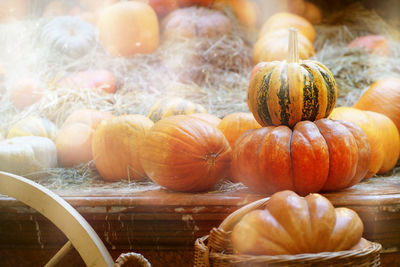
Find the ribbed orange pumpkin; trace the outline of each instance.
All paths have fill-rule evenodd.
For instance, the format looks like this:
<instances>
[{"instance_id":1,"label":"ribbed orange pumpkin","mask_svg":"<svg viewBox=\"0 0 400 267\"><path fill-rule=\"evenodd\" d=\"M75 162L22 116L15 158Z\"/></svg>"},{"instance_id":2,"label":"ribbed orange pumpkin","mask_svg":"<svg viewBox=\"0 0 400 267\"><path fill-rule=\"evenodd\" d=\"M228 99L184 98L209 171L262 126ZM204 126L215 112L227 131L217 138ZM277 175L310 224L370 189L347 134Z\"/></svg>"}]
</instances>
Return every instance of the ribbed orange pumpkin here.
<instances>
[{"instance_id":1,"label":"ribbed orange pumpkin","mask_svg":"<svg viewBox=\"0 0 400 267\"><path fill-rule=\"evenodd\" d=\"M259 37L263 36L270 32L280 29L296 28L301 33L312 43L314 42L315 38L315 30L312 24L304 18L300 16L290 13L284 12L280 12L272 16L263 24L259 33Z\"/></svg>"},{"instance_id":2,"label":"ribbed orange pumpkin","mask_svg":"<svg viewBox=\"0 0 400 267\"><path fill-rule=\"evenodd\" d=\"M247 101L250 110L253 114L256 120L263 126L276 125L287 125L291 127L298 122L302 120L309 120L313 121L322 118L327 117L335 106L337 95L336 83L332 74L321 62L308 60L299 61L297 49L297 31L294 29L290 29L289 48L289 57L288 61L278 61L268 62L264 64L256 65L257 70L252 73L248 90Z\"/></svg>"},{"instance_id":3,"label":"ribbed orange pumpkin","mask_svg":"<svg viewBox=\"0 0 400 267\"><path fill-rule=\"evenodd\" d=\"M364 178L368 170L370 158L370 149L367 137L359 127L351 123L326 119L322 119L314 122L304 121L297 123L292 130L286 126L268 127L246 131L236 142L232 153L231 172L235 179L240 181L254 191L260 193L271 193L288 189L303 195L314 192L340 190L352 186Z\"/></svg>"},{"instance_id":4,"label":"ribbed orange pumpkin","mask_svg":"<svg viewBox=\"0 0 400 267\"><path fill-rule=\"evenodd\" d=\"M223 118L218 127L227 139L232 149L237 139L242 135L242 134L248 130L252 129L261 128L261 125L255 120L253 115L250 113L238 112L240 113L233 113L228 115Z\"/></svg>"},{"instance_id":5,"label":"ribbed orange pumpkin","mask_svg":"<svg viewBox=\"0 0 400 267\"><path fill-rule=\"evenodd\" d=\"M357 213L350 209L346 208L334 208L330 201L321 195L317 194L311 194L303 198L290 191L284 191L273 194L266 203L264 209L254 210L248 213L234 226L231 236L233 247L241 254L264 255L284 255L308 253L330 252L348 250L358 244L361 240L364 227L362 222Z\"/></svg>"},{"instance_id":6,"label":"ribbed orange pumpkin","mask_svg":"<svg viewBox=\"0 0 400 267\"><path fill-rule=\"evenodd\" d=\"M374 112L361 110L349 107L340 107L334 109L330 116L332 119L352 122L361 128L365 133L367 135L371 150L371 158L368 172L365 177L371 177L377 173L382 174L392 169L396 164L399 157L400 149L400 140L399 133L394 123L386 116L382 114Z\"/></svg>"},{"instance_id":7,"label":"ribbed orange pumpkin","mask_svg":"<svg viewBox=\"0 0 400 267\"><path fill-rule=\"evenodd\" d=\"M388 117L393 121L400 132L400 78L385 78L374 83L369 87L353 106L354 107L359 109L372 111L384 114Z\"/></svg>"},{"instance_id":8,"label":"ribbed orange pumpkin","mask_svg":"<svg viewBox=\"0 0 400 267\"><path fill-rule=\"evenodd\" d=\"M145 177L144 171L141 165L139 157L140 147L144 140L146 134L153 124L151 120L142 115L124 115L101 121L93 136L92 143L93 158L97 169L102 177L106 180L111 181L116 181L124 179L132 180L141 179Z\"/></svg>"},{"instance_id":9,"label":"ribbed orange pumpkin","mask_svg":"<svg viewBox=\"0 0 400 267\"><path fill-rule=\"evenodd\" d=\"M148 133L142 146L140 151L140 155L142 166L147 176L152 180L158 184L172 190L190 192L194 192L207 190L214 186L220 179L224 178L229 166L231 149L228 142L220 130L206 122L189 116L182 115L178 115L163 119L155 123Z\"/></svg>"},{"instance_id":10,"label":"ribbed orange pumpkin","mask_svg":"<svg viewBox=\"0 0 400 267\"><path fill-rule=\"evenodd\" d=\"M56 144L59 164L63 167L71 167L78 164L88 162L93 159L92 148L92 140L93 134L96 128L101 121L113 117L110 113L97 110L85 109L81 109L73 112L69 115L61 127L56 140Z\"/></svg>"},{"instance_id":11,"label":"ribbed orange pumpkin","mask_svg":"<svg viewBox=\"0 0 400 267\"><path fill-rule=\"evenodd\" d=\"M138 53L148 54L153 52L159 47L159 27L157 15L153 9L147 4L143 2L133 1L122 1L105 8L100 14L98 21L98 25L100 38L104 46L112 56L130 57Z\"/></svg>"}]
</instances>

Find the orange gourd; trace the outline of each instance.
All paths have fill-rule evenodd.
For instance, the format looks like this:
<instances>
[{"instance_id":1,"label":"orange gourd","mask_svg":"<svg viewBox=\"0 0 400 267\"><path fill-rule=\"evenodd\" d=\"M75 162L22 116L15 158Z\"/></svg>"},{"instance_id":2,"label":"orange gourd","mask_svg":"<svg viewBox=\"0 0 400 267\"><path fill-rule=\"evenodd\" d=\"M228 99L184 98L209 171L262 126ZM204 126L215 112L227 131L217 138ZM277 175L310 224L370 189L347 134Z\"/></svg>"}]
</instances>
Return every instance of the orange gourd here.
<instances>
[{"instance_id":1,"label":"orange gourd","mask_svg":"<svg viewBox=\"0 0 400 267\"><path fill-rule=\"evenodd\" d=\"M260 193L271 193L288 189L303 195L314 192L340 190L356 184L364 178L368 170L370 159L370 149L367 137L359 127L351 123L324 119L313 122L307 121L301 121L294 126L293 130L286 126L271 127L272 126L246 131L236 142L232 153L231 172L234 179L240 181L254 191Z\"/></svg>"},{"instance_id":2,"label":"orange gourd","mask_svg":"<svg viewBox=\"0 0 400 267\"><path fill-rule=\"evenodd\" d=\"M149 5L154 9L158 16L164 16L171 12L172 11L178 8L178 0L149 0Z\"/></svg>"},{"instance_id":3,"label":"orange gourd","mask_svg":"<svg viewBox=\"0 0 400 267\"><path fill-rule=\"evenodd\" d=\"M382 114L374 112L361 110L349 107L341 107L333 109L330 118L338 120L348 121L353 123L360 127L366 133L371 149L371 156L368 173L367 172L366 177L371 177L377 173L382 174L392 169L396 164L399 157L400 149L400 140L399 133L394 123L386 116Z\"/></svg>"},{"instance_id":4,"label":"orange gourd","mask_svg":"<svg viewBox=\"0 0 400 267\"><path fill-rule=\"evenodd\" d=\"M213 187L220 179L224 178L229 166L230 156L231 150L228 142L220 130L208 123L193 117L182 115L176 115L157 121L147 134L140 151L140 157L142 166L147 176L156 183L169 189L178 191L191 192L204 191Z\"/></svg>"},{"instance_id":5,"label":"orange gourd","mask_svg":"<svg viewBox=\"0 0 400 267\"><path fill-rule=\"evenodd\" d=\"M116 181L124 179L131 180L141 179L145 177L144 171L141 165L139 157L139 149L144 140L146 134L153 124L151 120L142 115L123 115L106 120L103 120L96 129L92 141L93 158L97 169L102 177L108 181Z\"/></svg>"},{"instance_id":6,"label":"orange gourd","mask_svg":"<svg viewBox=\"0 0 400 267\"><path fill-rule=\"evenodd\" d=\"M9 99L17 109L23 109L35 103L41 99L45 93L46 93L47 89L44 84L40 81L36 79L30 78L24 78L19 81L17 81L14 85L10 87L9 92Z\"/></svg>"},{"instance_id":7,"label":"orange gourd","mask_svg":"<svg viewBox=\"0 0 400 267\"><path fill-rule=\"evenodd\" d=\"M218 127L227 139L232 149L237 139L242 135L242 134L248 130L252 129L261 128L261 125L255 120L253 115L250 113L238 112L240 113L233 113L228 115L223 118Z\"/></svg>"},{"instance_id":8,"label":"orange gourd","mask_svg":"<svg viewBox=\"0 0 400 267\"><path fill-rule=\"evenodd\" d=\"M146 3L133 1L122 1L107 7L101 12L98 20L98 24L100 39L107 50L112 56L130 57L138 53L148 54L153 52L159 47L159 27L157 15L153 9Z\"/></svg>"},{"instance_id":9,"label":"orange gourd","mask_svg":"<svg viewBox=\"0 0 400 267\"><path fill-rule=\"evenodd\" d=\"M92 140L93 134L98 125L102 120L111 118L112 116L110 113L102 111L89 109L81 109L73 112L66 119L61 127L56 140L56 144L59 164L63 167L71 167L82 163L86 163L93 159L92 146Z\"/></svg>"},{"instance_id":10,"label":"orange gourd","mask_svg":"<svg viewBox=\"0 0 400 267\"><path fill-rule=\"evenodd\" d=\"M351 42L349 43L348 47L351 48L357 48L366 50L369 53L382 56L386 56L386 57L390 56L390 49L388 41L384 36L380 35L369 35L365 36L362 36L355 39Z\"/></svg>"},{"instance_id":11,"label":"orange gourd","mask_svg":"<svg viewBox=\"0 0 400 267\"><path fill-rule=\"evenodd\" d=\"M264 209L253 210L246 214L234 227L231 234L232 245L236 251L241 254L262 255L286 255L308 253L330 252L348 250L358 244L361 240L364 227L362 222L357 213L350 209L346 208L334 208L330 201L321 195L317 194L311 194L305 197L301 197L290 191L282 191L272 195L265 205Z\"/></svg>"},{"instance_id":12,"label":"orange gourd","mask_svg":"<svg viewBox=\"0 0 400 267\"><path fill-rule=\"evenodd\" d=\"M268 19L262 26L259 33L259 38L260 38L270 32L275 31L281 29L296 28L302 34L312 43L314 42L316 33L314 28L312 24L304 18L295 14L285 12L281 12L275 14Z\"/></svg>"},{"instance_id":13,"label":"orange gourd","mask_svg":"<svg viewBox=\"0 0 400 267\"><path fill-rule=\"evenodd\" d=\"M107 70L87 70L89 71L84 71L71 74L64 78L60 81L59 86L66 87L74 89L75 88L100 89L104 92L109 93L115 93L116 89L116 79L113 73Z\"/></svg>"},{"instance_id":14,"label":"orange gourd","mask_svg":"<svg viewBox=\"0 0 400 267\"><path fill-rule=\"evenodd\" d=\"M230 8L238 20L241 24L247 27L256 27L258 20L260 16L259 12L259 8L255 2L251 0L215 0L212 7L218 10L222 10L225 8Z\"/></svg>"},{"instance_id":15,"label":"orange gourd","mask_svg":"<svg viewBox=\"0 0 400 267\"><path fill-rule=\"evenodd\" d=\"M318 6L311 2L306 1L308 2L305 2L305 10L302 16L312 23L314 24L318 24L321 23L322 19L322 15L321 11Z\"/></svg>"},{"instance_id":16,"label":"orange gourd","mask_svg":"<svg viewBox=\"0 0 400 267\"><path fill-rule=\"evenodd\" d=\"M393 121L400 132L400 78L385 78L374 83L365 91L353 106L354 107L359 109L372 111L384 114L388 117Z\"/></svg>"}]
</instances>

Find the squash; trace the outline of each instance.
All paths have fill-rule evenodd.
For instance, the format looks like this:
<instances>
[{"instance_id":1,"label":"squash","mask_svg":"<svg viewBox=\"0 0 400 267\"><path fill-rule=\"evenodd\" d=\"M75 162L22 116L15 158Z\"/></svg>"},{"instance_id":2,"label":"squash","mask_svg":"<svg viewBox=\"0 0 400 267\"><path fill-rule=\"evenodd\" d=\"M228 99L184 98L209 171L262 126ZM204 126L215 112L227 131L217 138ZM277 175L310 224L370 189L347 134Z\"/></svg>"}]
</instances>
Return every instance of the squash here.
<instances>
[{"instance_id":1,"label":"squash","mask_svg":"<svg viewBox=\"0 0 400 267\"><path fill-rule=\"evenodd\" d=\"M266 203L264 209L253 210L246 214L234 227L231 234L233 248L241 254L260 255L287 255L307 253L332 252L336 251L349 250L360 242L364 228L362 222L357 213L350 209L346 208L334 208L330 201L321 195L317 194L311 194L305 197L301 197L290 191L284 191L273 194Z\"/></svg>"},{"instance_id":2,"label":"squash","mask_svg":"<svg viewBox=\"0 0 400 267\"><path fill-rule=\"evenodd\" d=\"M23 109L39 101L45 94L47 90L45 86L40 80L33 78L23 78L18 81L9 88L9 99L17 109Z\"/></svg>"},{"instance_id":3,"label":"squash","mask_svg":"<svg viewBox=\"0 0 400 267\"><path fill-rule=\"evenodd\" d=\"M157 15L153 9L146 3L133 1L125 1L123 2L119 2L105 8L100 14L98 21L98 26L100 38L104 46L111 56L118 57L129 57L139 53L142 54L149 54L154 52L159 46L159 27Z\"/></svg>"},{"instance_id":4,"label":"squash","mask_svg":"<svg viewBox=\"0 0 400 267\"><path fill-rule=\"evenodd\" d=\"M180 115L196 113L207 113L206 109L201 105L185 99L176 97L171 97L169 98L163 98L157 101L151 108L147 116L149 118L154 122L173 115Z\"/></svg>"},{"instance_id":5,"label":"squash","mask_svg":"<svg viewBox=\"0 0 400 267\"><path fill-rule=\"evenodd\" d=\"M149 4L154 10L157 14L157 15L161 17L166 15L178 8L178 0L149 0Z\"/></svg>"},{"instance_id":6,"label":"squash","mask_svg":"<svg viewBox=\"0 0 400 267\"><path fill-rule=\"evenodd\" d=\"M366 50L368 53L377 55L389 57L390 55L390 49L388 41L384 36L380 35L365 35L367 36L362 36L355 39L348 44L349 49L350 48L357 48Z\"/></svg>"},{"instance_id":7,"label":"squash","mask_svg":"<svg viewBox=\"0 0 400 267\"><path fill-rule=\"evenodd\" d=\"M253 114L258 123L263 126L275 125L276 126L283 124L291 127L301 120L309 120L314 121L328 116L331 112L335 105L337 96L337 91L335 79L329 70L321 62L308 60L302 61L298 61L297 42L297 31L294 29L290 29L289 48L289 57L288 61L278 61L268 62L261 66L257 66L258 70L254 72L249 85L247 96L247 101L249 109Z\"/></svg>"},{"instance_id":8,"label":"squash","mask_svg":"<svg viewBox=\"0 0 400 267\"><path fill-rule=\"evenodd\" d=\"M147 134L140 151L140 158L142 166L147 176L156 183L166 188L178 191L191 192L205 191L213 187L220 179L224 178L229 166L231 149L228 142L220 130L206 122L189 116L181 115L176 115L161 120L155 123Z\"/></svg>"},{"instance_id":9,"label":"squash","mask_svg":"<svg viewBox=\"0 0 400 267\"><path fill-rule=\"evenodd\" d=\"M229 34L232 30L232 24L229 18L220 12L201 7L189 7L178 9L172 12L162 20L162 34L164 39L175 39L179 37L195 38L198 37L209 37L207 38L217 37Z\"/></svg>"},{"instance_id":10,"label":"squash","mask_svg":"<svg viewBox=\"0 0 400 267\"><path fill-rule=\"evenodd\" d=\"M253 63L256 64L262 62L279 61L283 60L288 59L289 51L288 49L289 37L290 34L288 29L281 29L276 31L270 32L258 39L254 46L253 53ZM298 43L297 46L299 57L302 60L307 59L314 55L315 51L313 46L311 42L305 37L301 33L297 35L298 39Z\"/></svg>"},{"instance_id":11,"label":"squash","mask_svg":"<svg viewBox=\"0 0 400 267\"><path fill-rule=\"evenodd\" d=\"M377 173L382 174L392 169L396 164L399 157L400 149L400 140L399 133L394 123L387 116L375 112L359 110L359 109L348 107L340 107L334 109L329 118L339 120L348 121L353 123L360 127L366 133L371 149L371 158L368 172L365 177L371 177Z\"/></svg>"},{"instance_id":12,"label":"squash","mask_svg":"<svg viewBox=\"0 0 400 267\"><path fill-rule=\"evenodd\" d=\"M64 78L59 82L59 86L71 88L81 88L96 89L100 89L104 92L109 93L115 93L116 89L116 77L110 71L106 70L98 69L100 70L89 70L75 73L69 75Z\"/></svg>"},{"instance_id":13,"label":"squash","mask_svg":"<svg viewBox=\"0 0 400 267\"><path fill-rule=\"evenodd\" d=\"M393 121L400 132L400 78L385 78L374 83L366 90L356 102L353 106L355 108L377 112L385 115Z\"/></svg>"},{"instance_id":14,"label":"squash","mask_svg":"<svg viewBox=\"0 0 400 267\"><path fill-rule=\"evenodd\" d=\"M92 141L93 158L97 169L102 177L108 181L116 181L124 179L131 180L136 180L144 178L145 174L140 162L139 155L139 149L144 140L146 134L153 124L151 120L142 115L123 115L102 121L95 131Z\"/></svg>"},{"instance_id":15,"label":"squash","mask_svg":"<svg viewBox=\"0 0 400 267\"><path fill-rule=\"evenodd\" d=\"M257 26L258 20L260 16L259 12L259 8L255 2L251 0L215 0L212 5L213 9L222 10L225 8L230 8L238 20L242 25L247 27L254 28Z\"/></svg>"},{"instance_id":16,"label":"squash","mask_svg":"<svg viewBox=\"0 0 400 267\"><path fill-rule=\"evenodd\" d=\"M0 3L0 23L8 22L25 19L28 17L30 8L30 0L1 0Z\"/></svg>"},{"instance_id":17,"label":"squash","mask_svg":"<svg viewBox=\"0 0 400 267\"><path fill-rule=\"evenodd\" d=\"M196 118L206 122L210 124L215 127L218 127L221 121L221 119L214 115L213 115L206 113L191 113L193 114L189 114L188 116Z\"/></svg>"},{"instance_id":18,"label":"squash","mask_svg":"<svg viewBox=\"0 0 400 267\"><path fill-rule=\"evenodd\" d=\"M255 120L253 115L250 113L239 112L237 113L233 113L226 116L222 119L218 127L224 135L228 141L232 149L237 139L247 130L261 128L261 125Z\"/></svg>"},{"instance_id":19,"label":"squash","mask_svg":"<svg viewBox=\"0 0 400 267\"><path fill-rule=\"evenodd\" d=\"M186 7L194 5L197 5L207 7L211 6L211 5L214 0L178 0L178 3L180 7Z\"/></svg>"},{"instance_id":20,"label":"squash","mask_svg":"<svg viewBox=\"0 0 400 267\"><path fill-rule=\"evenodd\" d=\"M58 132L58 127L54 123L50 121L45 118L34 116L29 116L20 120L10 127L8 133L7 138L11 138L21 136L39 136L46 137L55 142Z\"/></svg>"},{"instance_id":21,"label":"squash","mask_svg":"<svg viewBox=\"0 0 400 267\"><path fill-rule=\"evenodd\" d=\"M63 53L67 56L74 58L82 57L92 50L96 42L96 28L91 24L75 16L57 16L44 25L40 36L42 41L49 46L52 50Z\"/></svg>"},{"instance_id":22,"label":"squash","mask_svg":"<svg viewBox=\"0 0 400 267\"><path fill-rule=\"evenodd\" d=\"M313 24L317 24L321 23L322 19L322 13L318 6L317 6L313 3L308 1L306 2L305 3L305 10L303 14L301 15Z\"/></svg>"},{"instance_id":23,"label":"squash","mask_svg":"<svg viewBox=\"0 0 400 267\"><path fill-rule=\"evenodd\" d=\"M9 172L18 175L27 176L36 175L41 171L48 169L57 167L57 153L55 143L48 138L36 136L23 136L21 137L16 137L0 141L0 171Z\"/></svg>"},{"instance_id":24,"label":"squash","mask_svg":"<svg viewBox=\"0 0 400 267\"><path fill-rule=\"evenodd\" d=\"M272 193L286 189L294 191L302 195L320 191L332 191L344 189L357 183L364 178L368 170L370 159L370 149L367 137L363 131L355 124L326 119L322 119L314 122L306 121L301 121L294 126L293 130L286 126L275 127L271 126L247 131L236 141L232 154L231 173L234 179L240 181L252 190L258 193Z\"/></svg>"},{"instance_id":25,"label":"squash","mask_svg":"<svg viewBox=\"0 0 400 267\"><path fill-rule=\"evenodd\" d=\"M81 109L73 112L66 119L61 127L58 135L56 139L56 144L59 164L63 167L72 167L78 164L86 163L93 159L92 146L92 139L94 131L102 120L112 118L111 114L107 112L97 110L85 109Z\"/></svg>"},{"instance_id":26,"label":"squash","mask_svg":"<svg viewBox=\"0 0 400 267\"><path fill-rule=\"evenodd\" d=\"M284 12L279 12L270 17L262 26L259 32L259 38L260 38L270 32L280 29L296 28L302 34L312 43L314 42L316 33L314 28L312 24L304 18L295 14Z\"/></svg>"}]
</instances>

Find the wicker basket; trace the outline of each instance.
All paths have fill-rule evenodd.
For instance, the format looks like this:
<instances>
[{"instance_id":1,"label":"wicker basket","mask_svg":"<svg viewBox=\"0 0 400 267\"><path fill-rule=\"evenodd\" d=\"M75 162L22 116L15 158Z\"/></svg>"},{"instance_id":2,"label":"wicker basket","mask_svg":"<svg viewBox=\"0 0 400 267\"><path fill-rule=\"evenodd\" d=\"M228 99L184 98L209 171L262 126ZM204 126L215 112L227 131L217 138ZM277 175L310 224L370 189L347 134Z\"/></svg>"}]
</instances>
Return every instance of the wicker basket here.
<instances>
[{"instance_id":1,"label":"wicker basket","mask_svg":"<svg viewBox=\"0 0 400 267\"><path fill-rule=\"evenodd\" d=\"M262 208L269 198L265 198L251 203L239 209L228 216L221 224L218 228L213 228L209 235L197 239L195 243L195 252L194 267L207 267L250 266L254 267L265 266L336 266L358 266L362 267L371 266L380 266L380 251L382 247L379 243L369 242L372 244L368 248L357 250L351 250L336 252L330 252L314 253L291 255L267 256L263 256L243 255L233 254L233 250L230 239L231 228L246 214L250 211L257 209Z\"/></svg>"},{"instance_id":2,"label":"wicker basket","mask_svg":"<svg viewBox=\"0 0 400 267\"><path fill-rule=\"evenodd\" d=\"M124 253L119 256L115 262L114 267L151 267L151 265L145 257L138 253L130 252L128 253Z\"/></svg>"}]
</instances>

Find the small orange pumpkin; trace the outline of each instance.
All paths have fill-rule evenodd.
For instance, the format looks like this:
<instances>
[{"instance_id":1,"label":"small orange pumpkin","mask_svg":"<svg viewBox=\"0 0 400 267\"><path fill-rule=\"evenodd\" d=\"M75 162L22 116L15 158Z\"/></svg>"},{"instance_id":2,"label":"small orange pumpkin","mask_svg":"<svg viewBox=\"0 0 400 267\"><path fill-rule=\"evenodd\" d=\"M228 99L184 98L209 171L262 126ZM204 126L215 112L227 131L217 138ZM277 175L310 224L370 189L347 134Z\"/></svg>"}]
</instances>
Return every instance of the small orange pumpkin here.
<instances>
[{"instance_id":1,"label":"small orange pumpkin","mask_svg":"<svg viewBox=\"0 0 400 267\"><path fill-rule=\"evenodd\" d=\"M312 23L314 24L318 24L321 23L322 19L322 14L320 8L313 3L308 1L306 2L305 3L305 10L302 16Z\"/></svg>"},{"instance_id":2,"label":"small orange pumpkin","mask_svg":"<svg viewBox=\"0 0 400 267\"><path fill-rule=\"evenodd\" d=\"M98 20L98 24L100 39L105 47L112 56L130 57L138 53L148 54L153 52L159 47L159 27L157 15L153 9L146 3L134 1L122 1L107 7L101 12Z\"/></svg>"},{"instance_id":3,"label":"small orange pumpkin","mask_svg":"<svg viewBox=\"0 0 400 267\"><path fill-rule=\"evenodd\" d=\"M258 20L260 16L259 12L259 8L255 2L251 0L215 0L212 7L218 10L221 10L227 7L231 9L233 13L241 24L247 27L256 27Z\"/></svg>"},{"instance_id":4,"label":"small orange pumpkin","mask_svg":"<svg viewBox=\"0 0 400 267\"><path fill-rule=\"evenodd\" d=\"M149 5L154 9L158 16L164 16L168 14L174 10L178 8L178 0L149 0Z\"/></svg>"},{"instance_id":5,"label":"small orange pumpkin","mask_svg":"<svg viewBox=\"0 0 400 267\"><path fill-rule=\"evenodd\" d=\"M100 122L105 119L112 118L111 114L107 112L89 109L81 109L73 112L69 115L61 127L56 140L56 144L58 155L59 164L63 167L71 167L79 164L88 162L93 159L92 146L92 137L95 130Z\"/></svg>"},{"instance_id":6,"label":"small orange pumpkin","mask_svg":"<svg viewBox=\"0 0 400 267\"><path fill-rule=\"evenodd\" d=\"M135 180L144 178L145 174L139 159L139 149L144 140L146 134L153 124L151 120L142 115L135 115L123 115L102 121L96 129L92 141L93 158L97 169L102 177L108 181L116 181L124 179Z\"/></svg>"},{"instance_id":7,"label":"small orange pumpkin","mask_svg":"<svg viewBox=\"0 0 400 267\"><path fill-rule=\"evenodd\" d=\"M351 48L358 48L366 50L369 53L377 55L389 57L390 55L390 49L389 44L387 40L384 36L380 35L369 35L365 36L362 36L355 39L351 42L349 43L348 47Z\"/></svg>"},{"instance_id":8,"label":"small orange pumpkin","mask_svg":"<svg viewBox=\"0 0 400 267\"><path fill-rule=\"evenodd\" d=\"M228 142L220 130L208 123L193 117L182 115L176 115L157 121L147 134L140 151L140 156L143 169L149 178L158 184L167 188L178 191L193 192L208 190L224 177L228 170L231 149Z\"/></svg>"},{"instance_id":9,"label":"small orange pumpkin","mask_svg":"<svg viewBox=\"0 0 400 267\"><path fill-rule=\"evenodd\" d=\"M71 88L77 88L100 89L107 93L115 93L116 89L116 79L113 73L107 70L87 70L89 71L84 71L71 74L66 77L60 81L59 86L63 86Z\"/></svg>"},{"instance_id":10,"label":"small orange pumpkin","mask_svg":"<svg viewBox=\"0 0 400 267\"><path fill-rule=\"evenodd\" d=\"M12 86L10 87L9 92L9 98L16 108L23 109L33 104L41 99L45 93L46 93L47 89L44 84L40 81L36 79L30 78L24 78L17 82Z\"/></svg>"}]
</instances>

